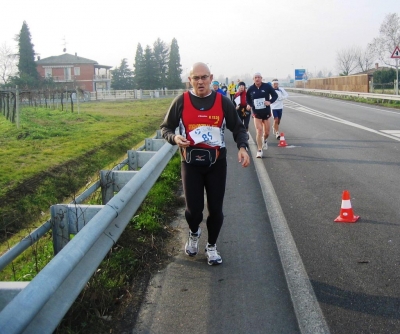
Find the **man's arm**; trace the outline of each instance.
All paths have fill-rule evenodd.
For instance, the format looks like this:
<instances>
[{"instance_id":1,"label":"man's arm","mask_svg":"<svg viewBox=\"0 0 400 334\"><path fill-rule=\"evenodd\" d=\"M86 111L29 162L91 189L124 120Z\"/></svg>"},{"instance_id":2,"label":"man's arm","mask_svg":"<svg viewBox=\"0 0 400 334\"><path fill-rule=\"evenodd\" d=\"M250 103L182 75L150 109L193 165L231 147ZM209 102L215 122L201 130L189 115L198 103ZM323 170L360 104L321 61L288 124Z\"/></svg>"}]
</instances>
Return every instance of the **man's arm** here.
<instances>
[{"instance_id":1,"label":"man's arm","mask_svg":"<svg viewBox=\"0 0 400 334\"><path fill-rule=\"evenodd\" d=\"M282 93L282 100L287 99L289 95L288 94L284 88L280 88Z\"/></svg>"},{"instance_id":2,"label":"man's arm","mask_svg":"<svg viewBox=\"0 0 400 334\"><path fill-rule=\"evenodd\" d=\"M266 86L268 86L269 94L271 95L271 99L269 101L271 104L275 102L278 98L278 95L273 87L269 85Z\"/></svg>"},{"instance_id":3,"label":"man's arm","mask_svg":"<svg viewBox=\"0 0 400 334\"><path fill-rule=\"evenodd\" d=\"M169 143L176 146L175 138L176 134L175 133L176 129L179 125L179 121L181 117L183 104L183 94L174 99L169 108L163 122L160 126L162 137Z\"/></svg>"},{"instance_id":4,"label":"man's arm","mask_svg":"<svg viewBox=\"0 0 400 334\"><path fill-rule=\"evenodd\" d=\"M253 107L253 103L250 92L252 91L249 88L246 92L246 97L247 105L251 107L252 109ZM246 109L248 110L251 108Z\"/></svg>"}]
</instances>

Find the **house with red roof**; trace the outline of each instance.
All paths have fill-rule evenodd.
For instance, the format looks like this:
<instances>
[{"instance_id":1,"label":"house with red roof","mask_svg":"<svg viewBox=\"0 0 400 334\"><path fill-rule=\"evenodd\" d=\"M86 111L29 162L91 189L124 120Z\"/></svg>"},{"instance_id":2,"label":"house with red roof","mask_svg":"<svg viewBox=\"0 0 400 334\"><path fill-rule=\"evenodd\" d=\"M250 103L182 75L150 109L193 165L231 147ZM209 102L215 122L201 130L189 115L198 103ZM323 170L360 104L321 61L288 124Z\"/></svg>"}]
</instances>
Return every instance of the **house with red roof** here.
<instances>
[{"instance_id":1,"label":"house with red roof","mask_svg":"<svg viewBox=\"0 0 400 334\"><path fill-rule=\"evenodd\" d=\"M66 53L58 56L53 56L41 59L39 58L36 62L37 70L42 78L52 78L55 83L63 83L71 89L78 87L83 90L91 92L103 90L110 90L111 84L111 75L110 70L113 66L99 65L97 61L81 57L76 54L74 55Z\"/></svg>"}]
</instances>

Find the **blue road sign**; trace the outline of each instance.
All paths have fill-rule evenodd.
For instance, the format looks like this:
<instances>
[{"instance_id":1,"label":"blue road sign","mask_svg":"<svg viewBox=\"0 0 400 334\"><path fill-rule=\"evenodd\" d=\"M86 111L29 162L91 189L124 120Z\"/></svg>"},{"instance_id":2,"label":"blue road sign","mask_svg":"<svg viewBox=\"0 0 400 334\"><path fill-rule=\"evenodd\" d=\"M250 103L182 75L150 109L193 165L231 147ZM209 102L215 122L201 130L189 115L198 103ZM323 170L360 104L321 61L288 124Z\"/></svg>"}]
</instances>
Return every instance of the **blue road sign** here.
<instances>
[{"instance_id":1,"label":"blue road sign","mask_svg":"<svg viewBox=\"0 0 400 334\"><path fill-rule=\"evenodd\" d=\"M305 75L306 75L306 70L304 69L295 69L295 79L296 81L300 80L299 81L303 80Z\"/></svg>"}]
</instances>

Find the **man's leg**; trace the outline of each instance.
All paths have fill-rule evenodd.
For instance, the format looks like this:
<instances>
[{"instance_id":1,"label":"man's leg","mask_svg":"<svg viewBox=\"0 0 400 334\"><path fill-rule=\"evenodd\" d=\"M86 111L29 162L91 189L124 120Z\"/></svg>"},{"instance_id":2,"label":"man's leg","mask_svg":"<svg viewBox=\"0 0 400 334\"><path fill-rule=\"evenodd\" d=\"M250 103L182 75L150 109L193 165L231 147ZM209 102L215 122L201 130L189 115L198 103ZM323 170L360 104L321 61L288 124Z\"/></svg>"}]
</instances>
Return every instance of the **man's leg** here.
<instances>
[{"instance_id":1,"label":"man's leg","mask_svg":"<svg viewBox=\"0 0 400 334\"><path fill-rule=\"evenodd\" d=\"M201 235L201 230L199 226L203 219L204 199L204 172L206 169L198 166L194 166L185 162L181 162L181 174L186 203L185 216L187 222L189 226L188 238L184 248L186 254L190 256L195 256L199 251L199 239Z\"/></svg>"},{"instance_id":2,"label":"man's leg","mask_svg":"<svg viewBox=\"0 0 400 334\"><path fill-rule=\"evenodd\" d=\"M280 119L277 117L274 118L274 122L273 126L274 124L274 129L275 133L277 133L279 129L279 127Z\"/></svg>"},{"instance_id":3,"label":"man's leg","mask_svg":"<svg viewBox=\"0 0 400 334\"><path fill-rule=\"evenodd\" d=\"M277 139L279 140L280 138L279 127L282 115L282 109L277 109L279 110L274 110L274 127L276 138Z\"/></svg>"},{"instance_id":4,"label":"man's leg","mask_svg":"<svg viewBox=\"0 0 400 334\"><path fill-rule=\"evenodd\" d=\"M218 238L220 230L222 226L224 218L223 211L223 203L225 192L226 185L227 165L226 159L219 159L215 164L210 167L205 180L205 185L207 196L207 206L209 214L207 218L208 242L210 244L215 244Z\"/></svg>"},{"instance_id":5,"label":"man's leg","mask_svg":"<svg viewBox=\"0 0 400 334\"><path fill-rule=\"evenodd\" d=\"M205 248L205 254L209 265L217 265L222 263L222 259L220 253L218 252L216 243L222 226L224 217L223 214L223 201L225 192L226 182L227 166L226 159L220 159L213 165L209 169L206 175L205 183L207 195L207 204L209 215L207 219L208 241Z\"/></svg>"},{"instance_id":6,"label":"man's leg","mask_svg":"<svg viewBox=\"0 0 400 334\"><path fill-rule=\"evenodd\" d=\"M254 118L254 123L256 130L256 139L257 147L258 151L262 150L263 140L263 124L262 120L255 117Z\"/></svg>"},{"instance_id":7,"label":"man's leg","mask_svg":"<svg viewBox=\"0 0 400 334\"><path fill-rule=\"evenodd\" d=\"M203 217L204 201L204 175L202 175L203 168L201 167L192 165L182 161L181 166L181 173L183 188L185 196L186 205L185 214L186 219L190 229L193 233L197 232L198 227L202 221Z\"/></svg>"},{"instance_id":8,"label":"man's leg","mask_svg":"<svg viewBox=\"0 0 400 334\"><path fill-rule=\"evenodd\" d=\"M269 118L262 121L263 123L263 130L264 128L263 135L263 140L265 141L269 137L270 129L270 123L269 119Z\"/></svg>"}]
</instances>

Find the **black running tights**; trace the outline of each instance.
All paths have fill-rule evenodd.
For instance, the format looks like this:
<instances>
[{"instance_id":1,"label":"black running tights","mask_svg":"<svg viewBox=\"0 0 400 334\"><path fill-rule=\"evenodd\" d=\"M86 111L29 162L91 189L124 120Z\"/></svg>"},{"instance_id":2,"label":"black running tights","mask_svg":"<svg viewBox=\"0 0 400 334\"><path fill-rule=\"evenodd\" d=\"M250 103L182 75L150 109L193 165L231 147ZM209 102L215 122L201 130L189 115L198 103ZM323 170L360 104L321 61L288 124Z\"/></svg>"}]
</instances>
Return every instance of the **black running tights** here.
<instances>
[{"instance_id":1,"label":"black running tights","mask_svg":"<svg viewBox=\"0 0 400 334\"><path fill-rule=\"evenodd\" d=\"M226 158L222 158L210 167L196 166L182 161L181 172L182 180L186 203L185 217L191 231L196 232L203 219L204 199L204 189L206 190L207 200L207 206L209 214L206 222L208 233L208 243L215 244L218 238L219 233L223 223L223 201L225 192L227 168Z\"/></svg>"}]
</instances>

